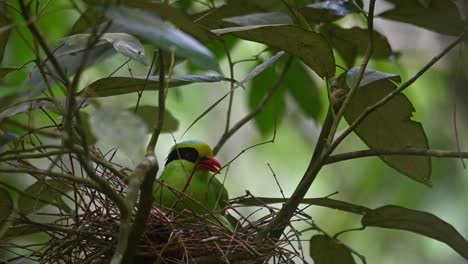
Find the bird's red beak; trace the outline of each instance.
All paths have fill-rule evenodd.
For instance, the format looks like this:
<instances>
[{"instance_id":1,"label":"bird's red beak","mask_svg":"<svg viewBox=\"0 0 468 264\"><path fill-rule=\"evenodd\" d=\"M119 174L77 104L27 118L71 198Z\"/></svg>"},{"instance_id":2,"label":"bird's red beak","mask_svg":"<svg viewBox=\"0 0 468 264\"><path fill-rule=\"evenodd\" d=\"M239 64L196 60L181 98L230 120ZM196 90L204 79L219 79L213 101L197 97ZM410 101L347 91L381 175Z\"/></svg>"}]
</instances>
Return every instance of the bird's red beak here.
<instances>
[{"instance_id":1,"label":"bird's red beak","mask_svg":"<svg viewBox=\"0 0 468 264\"><path fill-rule=\"evenodd\" d=\"M214 158L210 158L208 159L200 160L198 164L200 168L210 171L216 174L216 172L217 174L222 167L222 165Z\"/></svg>"}]
</instances>

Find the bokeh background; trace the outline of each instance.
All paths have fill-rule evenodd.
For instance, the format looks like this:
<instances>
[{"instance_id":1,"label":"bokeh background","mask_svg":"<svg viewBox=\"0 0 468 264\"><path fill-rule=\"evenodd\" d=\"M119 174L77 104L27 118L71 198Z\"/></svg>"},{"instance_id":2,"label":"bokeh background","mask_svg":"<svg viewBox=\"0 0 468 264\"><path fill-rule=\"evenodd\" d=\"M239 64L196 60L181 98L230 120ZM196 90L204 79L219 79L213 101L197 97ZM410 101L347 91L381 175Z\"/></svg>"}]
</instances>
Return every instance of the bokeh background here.
<instances>
[{"instance_id":1,"label":"bokeh background","mask_svg":"<svg viewBox=\"0 0 468 264\"><path fill-rule=\"evenodd\" d=\"M468 173L459 159L432 159L432 189L415 182L387 166L379 158L365 158L328 165L321 172L309 191L307 197L322 197L338 192L333 198L374 208L387 204L393 204L433 213L451 224L468 239ZM286 115L277 125L275 141L250 149L234 161L225 175L225 184L231 197L241 196L248 190L257 197L281 197L280 191L267 164L271 166L286 197L290 195L300 180L309 162L327 108L325 84L311 72L320 92L322 115L316 120L306 118L293 100L286 100ZM467 93L466 86L468 78L465 72L468 55L464 44L438 63L405 92L415 107L414 119L422 123L433 149L456 150L454 119L455 107L460 146L463 151L468 148ZM167 108L179 122L179 129L175 133L162 135L157 145L157 155L161 164L174 142L187 139L199 139L215 145L224 131L227 107L227 100L219 105L183 135L188 126L204 111L229 90L229 83L196 84L170 89L167 98ZM445 244L409 232L369 228L363 231L346 233L339 238L365 257L369 263L467 263L464 259ZM452 39L417 27L376 18L376 29L387 37L392 47L400 55L392 59L371 62L370 67L377 70L401 75L404 82L408 79L441 50ZM50 45L55 46L61 38L66 36L79 15L66 0L55 0L49 2L39 23ZM312 217L315 223L330 235L342 230L361 226L359 216L319 207L309 207L305 212ZM227 163L245 149L255 144L271 140L272 134L262 135L252 121L231 138L221 150L217 158L223 163ZM13 30L2 65L14 67L27 62L34 56L19 33ZM111 73L127 59L121 55L116 55L86 71L82 82L82 86ZM266 46L256 43L239 40L231 51L233 60L251 58L263 50ZM135 152L118 155L117 161L131 168L142 158L147 139L131 139L135 145ZM235 94L233 107L232 122L236 122L249 112L247 97L248 90L238 89ZM101 105L118 106L124 108L134 106L137 100L136 93L122 96L100 99ZM0 92L9 89L20 89L22 80L27 76L27 70L10 75L1 85ZM131 62L113 76L130 76L129 68L135 76L146 74L147 67ZM336 152L366 149L361 140L352 134ZM0 179L24 188L32 182L33 178L2 175ZM255 66L256 62L247 62L235 66L235 79L240 80ZM355 14L339 21L344 28L356 25L364 26L362 20ZM182 62L173 69L176 74L201 73L192 66ZM157 104L157 92L145 92L141 104ZM228 76L229 72L227 60L224 56L220 62L223 73ZM105 152L113 147L99 142L98 146ZM307 232L301 237L305 240L309 239L312 233ZM30 40L23 26L17 28ZM128 129L121 124L115 124L115 129ZM306 255L308 251L307 241L303 241ZM388 7L378 5L381 11ZM148 66L152 56L147 55ZM92 114L93 106L86 110ZM338 57L337 64L343 64ZM148 46L147 54L152 54Z\"/></svg>"}]
</instances>

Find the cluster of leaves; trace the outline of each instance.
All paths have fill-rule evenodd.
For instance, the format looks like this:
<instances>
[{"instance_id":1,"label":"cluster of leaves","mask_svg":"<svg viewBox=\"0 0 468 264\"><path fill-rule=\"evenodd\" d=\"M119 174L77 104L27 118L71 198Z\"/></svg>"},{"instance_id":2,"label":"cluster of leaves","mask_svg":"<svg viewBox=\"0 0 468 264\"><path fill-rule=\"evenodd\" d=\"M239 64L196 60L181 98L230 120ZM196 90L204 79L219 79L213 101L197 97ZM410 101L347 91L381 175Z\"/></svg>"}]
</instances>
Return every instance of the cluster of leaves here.
<instances>
[{"instance_id":1,"label":"cluster of leaves","mask_svg":"<svg viewBox=\"0 0 468 264\"><path fill-rule=\"evenodd\" d=\"M306 117L320 121L323 102L316 79L324 79L327 85L329 111L339 110L343 98L337 95L353 94L346 102L343 116L350 125L357 124L351 131L356 133L371 150L403 150L407 149L428 150L429 144L422 125L411 119L414 108L409 99L398 90L402 79L397 75L354 66L358 58L368 56L374 60L389 59L395 55L384 33L359 27L345 28L340 26L340 19L351 16L364 18L366 22L375 18L365 11L361 0L312 1L292 1L232 0L221 3L212 0L201 10L190 1L180 1L179 7L147 0L123 0L116 4L101 0L83 0L86 7L65 37L53 49L49 48L34 23L28 24L35 44L40 46L47 58L41 59L42 54L34 49L36 66L30 69L20 88L0 91L1 110L0 115L0 148L9 150L0 159L7 167L15 154L21 162L28 162L20 157L29 150L24 146L35 145L32 135L49 136L62 139L60 134L67 122L74 125L70 136L77 145L94 145L98 140L118 147L124 152L136 151L132 139L144 138L159 122L155 117L159 110L158 106L146 105L124 109L100 107L97 98L137 93L140 98L145 91L176 87L199 82L231 82L231 91L222 100L249 81L248 104L260 132L264 135L272 133L276 125L285 115L287 95L295 101ZM433 215L401 207L385 206L374 210L368 209L363 215L362 225L409 230L444 242L468 259L468 243L452 226ZM463 33L465 25L454 2L445 0L387 0L394 7L376 16L422 27L446 35L459 35ZM170 65L155 65L154 55L147 76L110 76L99 79L84 87L78 85L83 71L117 53L143 65L148 62L144 44L163 52L172 65L188 60L196 70L210 71L212 74L173 74ZM22 215L30 215L46 205L53 205L67 212L71 210L61 198L63 192L71 191L55 185L54 179L44 179L32 173L39 180L24 191L17 205ZM430 186L431 162L430 156L380 155L381 159L392 168L418 182ZM311 255L317 263L354 263L351 249L324 233L311 238ZM232 62L229 53L235 43L243 40L265 44L265 54L277 54L262 62L261 55L244 60L258 62L241 82L234 80L234 68L240 61ZM29 6L23 7L0 3L0 62L12 31L21 30L20 19L31 20ZM0 205L1 234L9 225L14 203L7 189L0 188L0 196L5 202ZM178 130L178 122L166 108L162 133ZM8 84L9 77L29 67L0 67L0 80ZM31 120L44 113L54 122L53 128L33 127ZM231 72L229 78L222 75L218 62L224 55L228 57ZM224 142L245 123L229 127L228 131L220 141ZM167 68L165 82L161 83L161 76L152 72L159 67ZM340 59L343 63L344 72L338 75L336 63ZM93 104L96 109L91 115L85 108ZM134 128L131 135L125 128L116 132L115 127ZM382 102L381 106L367 113L368 109ZM327 257L334 254L340 255L335 260ZM370 42L374 48L368 55ZM24 197L28 193L36 198Z\"/></svg>"}]
</instances>

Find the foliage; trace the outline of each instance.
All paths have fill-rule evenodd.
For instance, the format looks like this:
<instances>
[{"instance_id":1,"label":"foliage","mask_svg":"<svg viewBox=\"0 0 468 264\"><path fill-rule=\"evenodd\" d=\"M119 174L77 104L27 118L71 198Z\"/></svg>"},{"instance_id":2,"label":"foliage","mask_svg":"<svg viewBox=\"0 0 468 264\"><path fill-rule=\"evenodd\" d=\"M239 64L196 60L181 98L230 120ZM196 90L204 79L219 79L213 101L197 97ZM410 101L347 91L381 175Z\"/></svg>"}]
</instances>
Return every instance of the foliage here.
<instances>
[{"instance_id":1,"label":"foliage","mask_svg":"<svg viewBox=\"0 0 468 264\"><path fill-rule=\"evenodd\" d=\"M378 15L374 13L378 1L372 0L365 7L362 1L350 0L325 1L285 0L173 1L126 0L122 1L90 0L79 2L69 0L53 1L19 0L14 3L0 1L0 113L0 243L19 256L9 258L20 261L30 257L10 241L31 233L64 234L80 233L80 226L94 226L93 219L83 220L84 212L92 214L100 206L113 221L106 235L101 236L88 230L101 245L91 249L92 257L70 252L69 259L89 261L102 255L112 257L112 263L128 263L132 261L141 237L148 239L147 223L155 223L151 192L159 166L155 153L160 133L171 133L181 128L173 107L165 104L167 94L198 84L229 84L230 90L206 108L185 131L219 108L221 102L228 104L225 124L215 124L225 129L214 150L215 154L251 120L263 137L273 134L273 139L257 145L274 142L278 127L288 116L290 101L300 109L300 117L320 123L320 134L311 150L310 164L290 198L240 197L231 201L231 205L268 208L269 214L258 221L239 215L237 222L235 255L225 241L230 235L223 232L221 245L206 243L206 255L216 248L215 262L235 262L259 256L283 264L294 258L304 259L300 240L301 232L288 223L299 220L308 224L315 233L309 236L309 256L317 263L356 263L356 258L365 263L365 257L338 239L346 231L362 232L367 226L410 231L447 244L464 258L468 260L468 240L441 217L430 213L389 204L373 209L346 201L323 198L304 198L324 165L369 156L377 156L397 174L431 187L432 157L468 158L467 152L432 150L423 123L414 120L415 106L403 92L428 71L432 66L465 40L465 24L454 1L386 0L394 6ZM407 81L397 74L379 71L371 68L384 60L394 64L398 57L390 45L391 36L373 29L376 17L414 25L445 35L456 36L443 50ZM342 231L333 236L303 215L300 204L315 205L359 215L363 228ZM72 24L59 25L69 33L56 35L41 23L51 15L50 10L68 10L73 12ZM265 48L254 57L234 58L232 53L236 45L249 41ZM336 154L336 150L351 133L355 133L369 149ZM128 168L113 159L115 152L101 153L103 144L118 149L119 153L140 158ZM35 180L22 190L1 179L2 175L30 175ZM243 117L233 110L234 94L240 93L245 88L249 113ZM97 79L89 81L89 70L96 70L110 59L125 58L121 65L112 65L111 74L100 73ZM135 95L132 105L106 106L103 101L109 98L129 98ZM237 65L248 65L249 73L239 78ZM58 248L49 247L30 254L39 259L49 250ZM346 19L361 25L345 28L342 21ZM164 244L155 255L167 259ZM168 248L172 242L173 229L166 239ZM204 243L210 238L202 237L193 244ZM48 216L45 224L34 217L44 216ZM156 95L158 104L149 103ZM345 119L348 125L339 133ZM298 240L296 249L291 237ZM27 46L26 52L17 47ZM149 144L144 138L150 134ZM269 256L267 248L274 248ZM281 204L280 209L270 204Z\"/></svg>"}]
</instances>

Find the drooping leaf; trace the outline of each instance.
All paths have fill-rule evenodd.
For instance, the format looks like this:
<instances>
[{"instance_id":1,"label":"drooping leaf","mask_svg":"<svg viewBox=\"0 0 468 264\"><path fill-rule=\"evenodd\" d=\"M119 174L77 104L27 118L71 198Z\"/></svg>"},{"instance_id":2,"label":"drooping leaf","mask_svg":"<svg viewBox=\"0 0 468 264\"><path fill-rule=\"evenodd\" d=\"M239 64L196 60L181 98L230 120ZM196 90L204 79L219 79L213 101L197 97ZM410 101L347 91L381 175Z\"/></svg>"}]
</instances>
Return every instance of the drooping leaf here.
<instances>
[{"instance_id":1,"label":"drooping leaf","mask_svg":"<svg viewBox=\"0 0 468 264\"><path fill-rule=\"evenodd\" d=\"M144 77L111 77L99 79L91 84L81 91L80 90L79 95L87 97L103 97L112 96L136 92L158 90L160 86L159 81L159 76L151 76L147 79L145 75ZM191 84L191 83L204 82L208 83L224 81L230 81L228 78L210 75L182 75L178 76L171 76L168 87L176 87Z\"/></svg>"},{"instance_id":2,"label":"drooping leaf","mask_svg":"<svg viewBox=\"0 0 468 264\"><path fill-rule=\"evenodd\" d=\"M20 102L6 108L1 111L0 116L0 120L9 117L22 113L35 110L49 110L60 113L65 105L66 97L57 97L57 103L60 105L58 106L54 103L51 98L44 97L42 98L32 99L24 102ZM89 99L84 97L78 96L75 98L76 104L82 108L86 107L89 103Z\"/></svg>"},{"instance_id":3,"label":"drooping leaf","mask_svg":"<svg viewBox=\"0 0 468 264\"><path fill-rule=\"evenodd\" d=\"M22 195L19 199L18 204L18 208L21 213L25 215L28 215L37 211L48 205L53 205L67 212L70 212L70 208L58 202L66 192L73 190L69 185L54 179L45 179L38 181L27 188L23 191L28 195Z\"/></svg>"},{"instance_id":4,"label":"drooping leaf","mask_svg":"<svg viewBox=\"0 0 468 264\"><path fill-rule=\"evenodd\" d=\"M151 131L157 123L159 112L159 107L155 106L143 105L145 106L139 106L135 114L141 118L146 124ZM174 132L179 128L179 123L177 119L166 109L164 116L164 124L161 131L163 133ZM133 111L134 109L132 108L128 111Z\"/></svg>"},{"instance_id":5,"label":"drooping leaf","mask_svg":"<svg viewBox=\"0 0 468 264\"><path fill-rule=\"evenodd\" d=\"M349 0L334 0L332 1L323 1L312 4L300 9L300 11L305 18L311 23L330 22L334 21L352 13L358 13L359 9ZM361 0L356 1L361 8L364 6Z\"/></svg>"},{"instance_id":6,"label":"drooping leaf","mask_svg":"<svg viewBox=\"0 0 468 264\"><path fill-rule=\"evenodd\" d=\"M286 89L292 96L297 103L307 116L315 119L318 118L321 110L321 101L320 101L318 88L315 82L311 76L307 69L299 60L295 59L292 63L289 70L286 75L281 85L286 87Z\"/></svg>"},{"instance_id":7,"label":"drooping leaf","mask_svg":"<svg viewBox=\"0 0 468 264\"><path fill-rule=\"evenodd\" d=\"M242 39L248 40L265 44L271 47L283 50L294 56L299 58L321 77L330 77L334 75L335 71L335 63L333 53L331 47L326 39L320 34L302 29L298 27L289 25L277 26L257 26L253 29L249 26L244 28L238 27L235 31L231 31L232 34ZM214 31L215 33L219 33L221 31Z\"/></svg>"},{"instance_id":8,"label":"drooping leaf","mask_svg":"<svg viewBox=\"0 0 468 264\"><path fill-rule=\"evenodd\" d=\"M355 262L349 249L338 241L332 238L325 235L316 235L311 238L310 243L310 255L314 261L315 264L354 264Z\"/></svg>"},{"instance_id":9,"label":"drooping leaf","mask_svg":"<svg viewBox=\"0 0 468 264\"><path fill-rule=\"evenodd\" d=\"M11 72L15 71L18 69L16 68L0 68L0 80L4 78L5 76Z\"/></svg>"},{"instance_id":10,"label":"drooping leaf","mask_svg":"<svg viewBox=\"0 0 468 264\"><path fill-rule=\"evenodd\" d=\"M321 31L330 42L334 49L341 55L345 62L347 67L352 67L357 56L364 55L368 44L368 30L356 27L350 28L348 29L342 28L333 24L325 24L320 27ZM389 58L392 54L392 49L386 37L374 30L373 37L374 47L373 54L373 58L382 59Z\"/></svg>"},{"instance_id":11,"label":"drooping leaf","mask_svg":"<svg viewBox=\"0 0 468 264\"><path fill-rule=\"evenodd\" d=\"M290 25L294 24L293 20L287 15L283 13L279 12L268 12L266 13L255 13L239 16L224 18L223 21L224 21L236 24L240 26L261 25L273 25L275 24Z\"/></svg>"},{"instance_id":12,"label":"drooping leaf","mask_svg":"<svg viewBox=\"0 0 468 264\"><path fill-rule=\"evenodd\" d=\"M381 80L387 79L398 83L402 81L399 75L371 70L365 70L365 71L360 81L359 87L360 86L365 86L374 82ZM354 67L347 72L346 79L346 85L349 87L353 87L356 83L360 68L361 67Z\"/></svg>"},{"instance_id":13,"label":"drooping leaf","mask_svg":"<svg viewBox=\"0 0 468 264\"><path fill-rule=\"evenodd\" d=\"M254 119L256 126L262 135L265 136L274 131L275 125L279 125L284 115L285 109L284 87L280 87L273 95L260 112L256 115ZM254 111L266 95L278 77L278 73L275 71L275 67L269 67L262 72L259 76L252 80L250 87L248 90L248 102L249 110Z\"/></svg>"},{"instance_id":14,"label":"drooping leaf","mask_svg":"<svg viewBox=\"0 0 468 264\"><path fill-rule=\"evenodd\" d=\"M8 220L9 217L13 210L13 202L10 195L8 191L3 188L0 188L0 230L3 229L5 224L7 224Z\"/></svg>"},{"instance_id":15,"label":"drooping leaf","mask_svg":"<svg viewBox=\"0 0 468 264\"><path fill-rule=\"evenodd\" d=\"M139 9L113 6L106 9L106 16L115 24L127 32L137 35L164 50L170 52L174 49L177 56L186 58L201 68L220 72L219 66L216 59L212 53L195 39L179 30L166 23L153 13Z\"/></svg>"},{"instance_id":16,"label":"drooping leaf","mask_svg":"<svg viewBox=\"0 0 468 264\"><path fill-rule=\"evenodd\" d=\"M413 148L428 149L429 147L428 140L421 124L411 119L414 107L406 96L400 93L384 105L368 115L354 131L371 149L401 149L415 147ZM361 83L365 85L358 88L355 95L351 100L345 112L344 116L347 122L351 124L363 113L366 108L374 104L393 91L397 87L391 80L399 81L399 77L391 74L381 73L368 70ZM379 156L386 164L412 179L429 186L431 185L430 177L431 173L431 157L401 156ZM355 76L359 70L353 69L349 72L344 84L354 82Z\"/></svg>"},{"instance_id":17,"label":"drooping leaf","mask_svg":"<svg viewBox=\"0 0 468 264\"><path fill-rule=\"evenodd\" d=\"M148 129L144 121L138 116L127 110L109 107L101 107L92 113L89 118L91 130L95 137L99 140L111 146L114 146L124 153L130 156L141 151L144 144L144 140L148 133Z\"/></svg>"},{"instance_id":18,"label":"drooping leaf","mask_svg":"<svg viewBox=\"0 0 468 264\"><path fill-rule=\"evenodd\" d=\"M414 25L428 29L442 34L453 35L458 35L462 33L465 27L465 24L460 16L458 9L454 1L446 0L432 0L422 5L420 0L386 0L389 2L393 3L395 7L379 15L380 17Z\"/></svg>"},{"instance_id":19,"label":"drooping leaf","mask_svg":"<svg viewBox=\"0 0 468 264\"><path fill-rule=\"evenodd\" d=\"M433 214L425 212L392 205L386 205L373 210L369 213L363 216L361 221L363 226L370 226L404 230L414 232L434 239L443 242L451 247L468 261L468 241L451 225Z\"/></svg>"}]
</instances>

